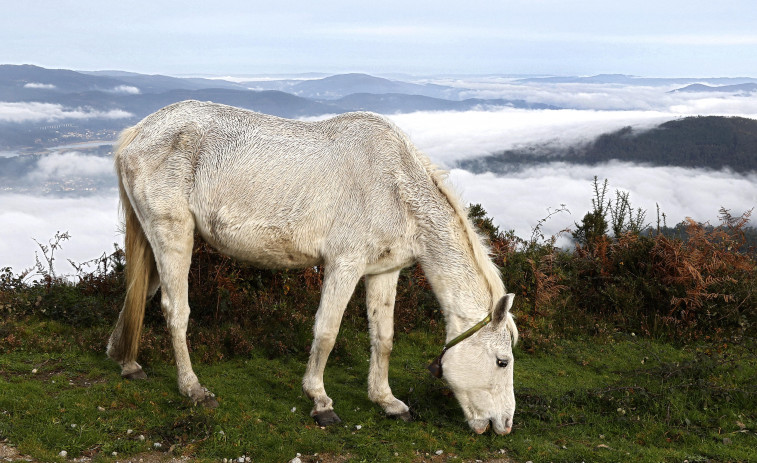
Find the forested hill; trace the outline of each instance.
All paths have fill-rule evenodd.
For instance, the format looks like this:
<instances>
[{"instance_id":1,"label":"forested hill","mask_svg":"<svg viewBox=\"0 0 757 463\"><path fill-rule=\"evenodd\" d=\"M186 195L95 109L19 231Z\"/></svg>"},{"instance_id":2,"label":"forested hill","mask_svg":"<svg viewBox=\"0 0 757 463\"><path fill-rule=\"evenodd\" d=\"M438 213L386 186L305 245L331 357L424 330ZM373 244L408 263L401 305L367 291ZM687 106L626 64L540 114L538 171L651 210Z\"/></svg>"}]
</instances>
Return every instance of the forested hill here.
<instances>
[{"instance_id":1,"label":"forested hill","mask_svg":"<svg viewBox=\"0 0 757 463\"><path fill-rule=\"evenodd\" d=\"M650 130L636 130L630 127L602 135L590 143L576 146L557 146L553 145L533 146L506 151L480 158L460 162L459 167L476 172L507 172L526 164L560 161L583 164L596 164L616 160L663 166L695 167L717 169L729 168L740 173L757 171L757 120L738 117L726 117L709 116L705 117L691 117L670 121Z\"/></svg>"}]
</instances>

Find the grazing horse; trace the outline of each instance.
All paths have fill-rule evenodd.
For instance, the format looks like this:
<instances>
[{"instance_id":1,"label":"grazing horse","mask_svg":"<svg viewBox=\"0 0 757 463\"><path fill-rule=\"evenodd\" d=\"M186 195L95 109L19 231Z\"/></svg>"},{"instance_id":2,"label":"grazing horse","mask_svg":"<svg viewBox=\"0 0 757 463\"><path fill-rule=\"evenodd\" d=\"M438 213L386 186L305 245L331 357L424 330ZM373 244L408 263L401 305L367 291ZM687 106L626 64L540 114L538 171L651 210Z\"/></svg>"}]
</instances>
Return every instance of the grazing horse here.
<instances>
[{"instance_id":1,"label":"grazing horse","mask_svg":"<svg viewBox=\"0 0 757 463\"><path fill-rule=\"evenodd\" d=\"M186 101L164 107L121 134L114 156L126 226L125 242L127 291L124 305L108 344L108 355L121 365L124 378L146 378L136 360L146 301L161 287L161 304L172 339L180 392L196 403L217 407L215 396L200 384L191 366L186 337L190 309L188 305L188 277L195 230L218 251L265 268L299 268L322 265L324 274L321 298L315 318L313 342L302 385L306 395L315 402L311 414L321 426L339 422L323 383L324 369L338 332L343 313L359 279L364 276L371 347L367 395L390 416L409 419L409 407L393 395L388 382L388 363L393 341L393 312L399 271L418 261L442 307L448 343L430 369L449 383L472 430L482 434L491 423L498 434L510 433L515 406L512 347L517 341L517 330L510 312L513 295L506 294L500 275L457 198L445 182L444 177L392 122L374 113L350 113L315 122L289 120L213 103Z\"/></svg>"}]
</instances>

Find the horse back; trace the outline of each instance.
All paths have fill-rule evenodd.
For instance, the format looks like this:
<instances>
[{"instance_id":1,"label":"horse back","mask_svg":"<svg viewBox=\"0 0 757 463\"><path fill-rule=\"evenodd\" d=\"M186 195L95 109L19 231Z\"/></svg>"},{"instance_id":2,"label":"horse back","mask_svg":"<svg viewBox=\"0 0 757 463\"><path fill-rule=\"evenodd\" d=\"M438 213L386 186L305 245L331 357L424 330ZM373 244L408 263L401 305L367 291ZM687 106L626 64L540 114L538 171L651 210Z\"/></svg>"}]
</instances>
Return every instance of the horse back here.
<instances>
[{"instance_id":1,"label":"horse back","mask_svg":"<svg viewBox=\"0 0 757 463\"><path fill-rule=\"evenodd\" d=\"M367 265L389 266L409 263L414 257L415 224L401 196L401 172L407 169L407 150L405 136L383 117L367 113L353 113L318 122L288 120L221 105L189 101L169 106L144 119L137 127L139 133L118 160L136 201L147 203L145 209L168 215L183 207L190 212L197 230L210 244L229 255L268 267L299 267L319 264L339 255L353 254L365 259Z\"/></svg>"}]
</instances>

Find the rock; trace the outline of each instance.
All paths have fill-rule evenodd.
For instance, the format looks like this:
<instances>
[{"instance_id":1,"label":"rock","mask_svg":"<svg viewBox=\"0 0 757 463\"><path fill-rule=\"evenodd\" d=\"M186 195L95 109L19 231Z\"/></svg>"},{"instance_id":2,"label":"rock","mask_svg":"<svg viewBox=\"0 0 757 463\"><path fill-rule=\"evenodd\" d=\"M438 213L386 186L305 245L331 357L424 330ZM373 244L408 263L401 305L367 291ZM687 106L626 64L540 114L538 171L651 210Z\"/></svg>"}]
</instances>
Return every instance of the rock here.
<instances>
[{"instance_id":1,"label":"rock","mask_svg":"<svg viewBox=\"0 0 757 463\"><path fill-rule=\"evenodd\" d=\"M145 440L145 436L140 434L138 437L138 440L143 441Z\"/></svg>"},{"instance_id":2,"label":"rock","mask_svg":"<svg viewBox=\"0 0 757 463\"><path fill-rule=\"evenodd\" d=\"M59 453L59 455L60 457L65 458L67 457L67 451L63 450Z\"/></svg>"},{"instance_id":3,"label":"rock","mask_svg":"<svg viewBox=\"0 0 757 463\"><path fill-rule=\"evenodd\" d=\"M32 369L31 373L34 374L35 374L39 371L35 368L33 369Z\"/></svg>"},{"instance_id":4,"label":"rock","mask_svg":"<svg viewBox=\"0 0 757 463\"><path fill-rule=\"evenodd\" d=\"M444 453L443 450L439 449L441 450L436 450L435 454L438 455L442 455Z\"/></svg>"},{"instance_id":5,"label":"rock","mask_svg":"<svg viewBox=\"0 0 757 463\"><path fill-rule=\"evenodd\" d=\"M302 461L299 457L295 457L288 462L291 463L302 463Z\"/></svg>"},{"instance_id":6,"label":"rock","mask_svg":"<svg viewBox=\"0 0 757 463\"><path fill-rule=\"evenodd\" d=\"M358 430L362 429L362 426L361 425L357 425L356 424L355 429Z\"/></svg>"},{"instance_id":7,"label":"rock","mask_svg":"<svg viewBox=\"0 0 757 463\"><path fill-rule=\"evenodd\" d=\"M158 449L162 447L162 444L160 442L156 442L153 444L154 448Z\"/></svg>"},{"instance_id":8,"label":"rock","mask_svg":"<svg viewBox=\"0 0 757 463\"><path fill-rule=\"evenodd\" d=\"M101 406L99 406L97 407L98 411L103 412L105 411L105 408Z\"/></svg>"}]
</instances>

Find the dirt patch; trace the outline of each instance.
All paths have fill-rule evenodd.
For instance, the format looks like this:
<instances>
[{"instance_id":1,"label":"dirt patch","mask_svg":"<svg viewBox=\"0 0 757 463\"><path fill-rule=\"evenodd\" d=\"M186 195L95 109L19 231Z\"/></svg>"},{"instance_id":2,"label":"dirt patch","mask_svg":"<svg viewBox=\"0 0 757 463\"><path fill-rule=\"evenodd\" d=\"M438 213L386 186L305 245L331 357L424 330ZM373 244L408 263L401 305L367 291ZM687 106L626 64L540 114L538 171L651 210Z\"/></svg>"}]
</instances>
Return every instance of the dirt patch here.
<instances>
[{"instance_id":1,"label":"dirt patch","mask_svg":"<svg viewBox=\"0 0 757 463\"><path fill-rule=\"evenodd\" d=\"M116 458L119 463L185 463L193 460L189 457L185 456L177 457L158 452L149 452L131 456L125 459Z\"/></svg>"},{"instance_id":2,"label":"dirt patch","mask_svg":"<svg viewBox=\"0 0 757 463\"><path fill-rule=\"evenodd\" d=\"M178 457L164 453L158 452L146 452L122 459L115 457L119 463L183 463L192 462L191 458L186 456ZM39 461L29 456L20 454L16 448L6 443L0 442L0 462L24 462L39 463ZM76 463L87 463L92 461L92 457L86 456L80 457L69 460ZM340 462L343 460L332 460L330 462Z\"/></svg>"},{"instance_id":3,"label":"dirt patch","mask_svg":"<svg viewBox=\"0 0 757 463\"><path fill-rule=\"evenodd\" d=\"M23 461L31 462L36 461L30 457L18 453L17 449L5 443L0 442L0 461L6 462Z\"/></svg>"},{"instance_id":4,"label":"dirt patch","mask_svg":"<svg viewBox=\"0 0 757 463\"><path fill-rule=\"evenodd\" d=\"M339 455L324 453L325 454L311 455L304 455L299 458L302 463L342 463L346 462L351 458L351 454Z\"/></svg>"}]
</instances>

